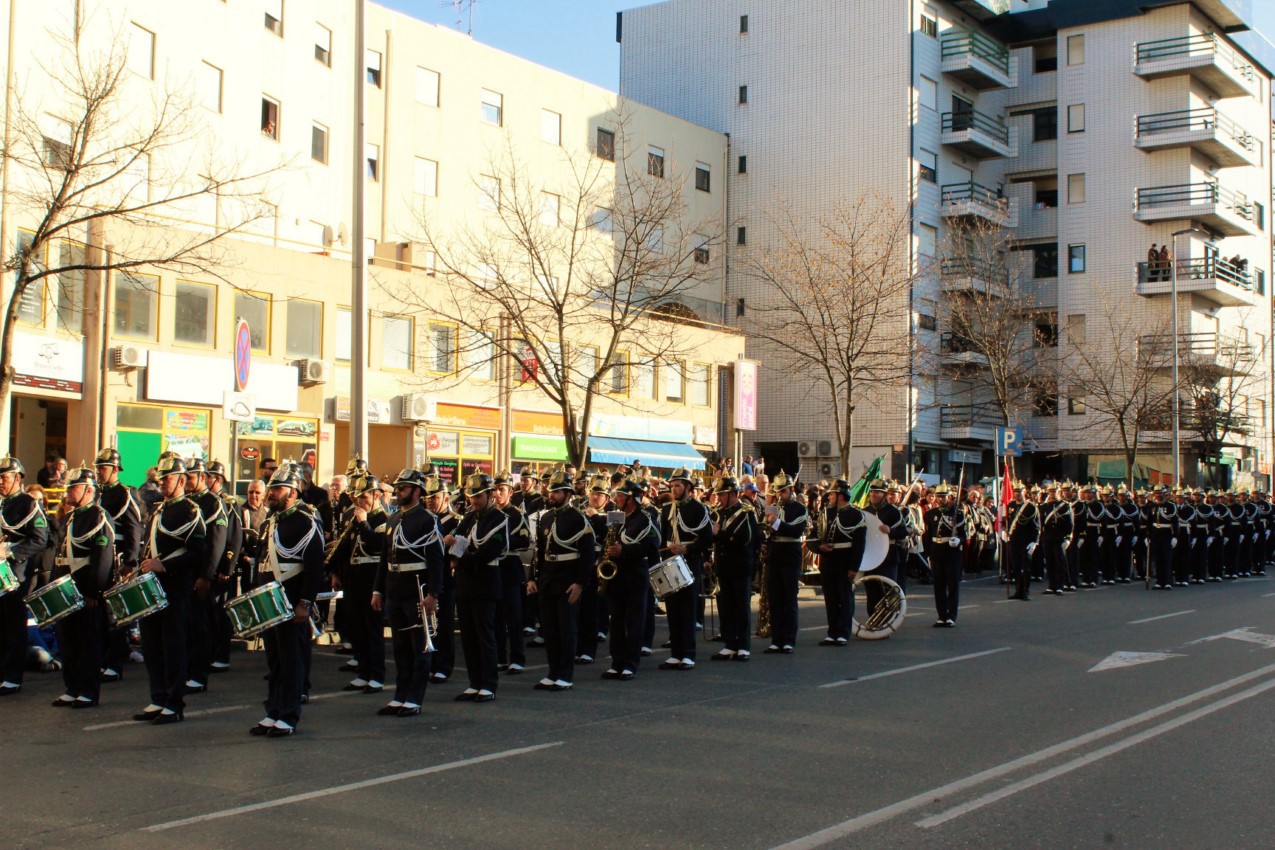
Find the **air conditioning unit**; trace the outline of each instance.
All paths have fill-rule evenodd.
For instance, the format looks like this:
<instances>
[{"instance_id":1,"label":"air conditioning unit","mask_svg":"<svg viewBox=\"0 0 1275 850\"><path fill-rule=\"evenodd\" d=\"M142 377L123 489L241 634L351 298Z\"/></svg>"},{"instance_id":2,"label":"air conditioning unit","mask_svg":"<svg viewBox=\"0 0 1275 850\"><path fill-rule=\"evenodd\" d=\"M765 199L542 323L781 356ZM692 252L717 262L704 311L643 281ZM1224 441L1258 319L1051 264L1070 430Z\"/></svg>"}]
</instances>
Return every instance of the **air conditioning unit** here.
<instances>
[{"instance_id":1,"label":"air conditioning unit","mask_svg":"<svg viewBox=\"0 0 1275 850\"><path fill-rule=\"evenodd\" d=\"M109 369L122 371L145 367L147 364L148 350L134 345L121 345L109 349Z\"/></svg>"},{"instance_id":2,"label":"air conditioning unit","mask_svg":"<svg viewBox=\"0 0 1275 850\"><path fill-rule=\"evenodd\" d=\"M819 465L819 473L821 477L828 478L836 478L841 476L841 466L839 462L826 462Z\"/></svg>"},{"instance_id":3,"label":"air conditioning unit","mask_svg":"<svg viewBox=\"0 0 1275 850\"><path fill-rule=\"evenodd\" d=\"M826 440L821 440L817 442L817 457L829 457L834 455L833 446L832 441Z\"/></svg>"},{"instance_id":4,"label":"air conditioning unit","mask_svg":"<svg viewBox=\"0 0 1275 850\"><path fill-rule=\"evenodd\" d=\"M810 440L798 441L797 448L799 457L804 458L817 457L817 446L816 441Z\"/></svg>"},{"instance_id":5,"label":"air conditioning unit","mask_svg":"<svg viewBox=\"0 0 1275 850\"><path fill-rule=\"evenodd\" d=\"M436 400L424 394L403 394L401 398L401 417L404 422L431 422L437 417L437 404Z\"/></svg>"},{"instance_id":6,"label":"air conditioning unit","mask_svg":"<svg viewBox=\"0 0 1275 850\"><path fill-rule=\"evenodd\" d=\"M299 378L300 383L308 386L324 384L328 382L332 367L326 361L315 359L298 360Z\"/></svg>"}]
</instances>

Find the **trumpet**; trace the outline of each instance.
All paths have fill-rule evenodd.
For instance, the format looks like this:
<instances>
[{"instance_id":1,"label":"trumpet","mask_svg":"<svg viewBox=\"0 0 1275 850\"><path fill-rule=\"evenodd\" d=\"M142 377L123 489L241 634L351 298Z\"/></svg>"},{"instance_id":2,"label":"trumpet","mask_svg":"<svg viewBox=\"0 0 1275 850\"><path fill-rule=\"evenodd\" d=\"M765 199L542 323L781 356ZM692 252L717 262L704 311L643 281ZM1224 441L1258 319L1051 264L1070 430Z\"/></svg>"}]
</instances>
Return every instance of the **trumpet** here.
<instances>
[{"instance_id":1,"label":"trumpet","mask_svg":"<svg viewBox=\"0 0 1275 850\"><path fill-rule=\"evenodd\" d=\"M431 653L435 651L433 640L438 634L438 622L437 613L430 613L426 612L424 585L417 581L419 611L422 622L401 628L400 631L407 631L417 629L424 629L425 639L421 654Z\"/></svg>"}]
</instances>

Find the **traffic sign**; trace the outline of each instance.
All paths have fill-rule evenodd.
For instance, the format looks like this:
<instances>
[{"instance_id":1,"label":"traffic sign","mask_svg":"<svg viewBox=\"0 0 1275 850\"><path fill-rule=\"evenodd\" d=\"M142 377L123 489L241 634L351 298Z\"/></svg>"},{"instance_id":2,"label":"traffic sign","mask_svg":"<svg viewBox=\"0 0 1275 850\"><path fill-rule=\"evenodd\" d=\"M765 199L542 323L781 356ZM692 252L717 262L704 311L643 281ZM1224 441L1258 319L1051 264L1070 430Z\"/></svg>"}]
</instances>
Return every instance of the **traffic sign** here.
<instances>
[{"instance_id":1,"label":"traffic sign","mask_svg":"<svg viewBox=\"0 0 1275 850\"><path fill-rule=\"evenodd\" d=\"M251 361L251 335L249 325L245 319L239 318L236 323L234 338L234 359L235 387L236 391L241 393L246 389L250 375Z\"/></svg>"},{"instance_id":2,"label":"traffic sign","mask_svg":"<svg viewBox=\"0 0 1275 850\"><path fill-rule=\"evenodd\" d=\"M228 421L245 422L251 422L256 418L255 397L246 393L225 391L223 395L223 418Z\"/></svg>"},{"instance_id":3,"label":"traffic sign","mask_svg":"<svg viewBox=\"0 0 1275 850\"><path fill-rule=\"evenodd\" d=\"M1021 426L996 426L995 433L996 456L1001 457L1021 457L1022 453L1023 434Z\"/></svg>"}]
</instances>

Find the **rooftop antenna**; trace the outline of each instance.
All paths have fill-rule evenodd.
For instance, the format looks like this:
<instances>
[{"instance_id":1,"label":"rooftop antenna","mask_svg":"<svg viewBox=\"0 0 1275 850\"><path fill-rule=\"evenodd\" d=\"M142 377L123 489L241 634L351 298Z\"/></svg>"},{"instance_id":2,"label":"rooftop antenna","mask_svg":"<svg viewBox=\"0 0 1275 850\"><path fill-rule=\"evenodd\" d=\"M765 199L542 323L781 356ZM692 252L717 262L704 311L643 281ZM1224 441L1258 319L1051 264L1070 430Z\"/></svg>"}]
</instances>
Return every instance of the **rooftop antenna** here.
<instances>
[{"instance_id":1,"label":"rooftop antenna","mask_svg":"<svg viewBox=\"0 0 1275 850\"><path fill-rule=\"evenodd\" d=\"M467 35L472 37L473 29L473 9L479 0L446 0L440 4L443 8L451 7L456 17L455 26L458 30L464 28Z\"/></svg>"}]
</instances>

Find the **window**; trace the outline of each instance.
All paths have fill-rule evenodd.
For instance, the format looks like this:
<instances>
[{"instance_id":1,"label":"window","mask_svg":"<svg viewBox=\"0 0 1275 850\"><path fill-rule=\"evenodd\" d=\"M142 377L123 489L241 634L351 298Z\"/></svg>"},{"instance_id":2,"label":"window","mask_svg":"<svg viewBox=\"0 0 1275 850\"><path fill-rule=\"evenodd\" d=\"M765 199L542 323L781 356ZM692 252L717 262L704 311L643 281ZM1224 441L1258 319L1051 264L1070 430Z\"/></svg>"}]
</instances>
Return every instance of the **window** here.
<instances>
[{"instance_id":1,"label":"window","mask_svg":"<svg viewBox=\"0 0 1275 850\"><path fill-rule=\"evenodd\" d=\"M567 377L569 382L583 386L597 373L599 365L599 351L596 346L588 345L575 346L573 353L573 360L571 370L573 374Z\"/></svg>"},{"instance_id":2,"label":"window","mask_svg":"<svg viewBox=\"0 0 1275 850\"><path fill-rule=\"evenodd\" d=\"M196 82L199 100L201 105L212 112L221 113L223 106L223 70L207 62L201 62L197 69L198 78Z\"/></svg>"},{"instance_id":3,"label":"window","mask_svg":"<svg viewBox=\"0 0 1275 850\"><path fill-rule=\"evenodd\" d=\"M540 198L539 220L542 225L548 227L557 227L560 222L560 196L542 191Z\"/></svg>"},{"instance_id":4,"label":"window","mask_svg":"<svg viewBox=\"0 0 1275 850\"><path fill-rule=\"evenodd\" d=\"M1081 204L1085 203L1085 195L1086 185L1085 174L1068 174L1067 183L1067 200L1069 204Z\"/></svg>"},{"instance_id":5,"label":"window","mask_svg":"<svg viewBox=\"0 0 1275 850\"><path fill-rule=\"evenodd\" d=\"M1086 412L1086 397L1079 388L1073 388L1073 394L1068 400L1068 413L1071 415L1084 415Z\"/></svg>"},{"instance_id":6,"label":"window","mask_svg":"<svg viewBox=\"0 0 1275 850\"><path fill-rule=\"evenodd\" d=\"M502 127L503 115L503 95L482 88L481 93L481 120L486 123Z\"/></svg>"},{"instance_id":7,"label":"window","mask_svg":"<svg viewBox=\"0 0 1275 850\"><path fill-rule=\"evenodd\" d=\"M479 208L488 211L499 211L501 203L501 184L498 178L486 175L479 175Z\"/></svg>"},{"instance_id":8,"label":"window","mask_svg":"<svg viewBox=\"0 0 1275 850\"><path fill-rule=\"evenodd\" d=\"M248 324L252 350L269 354L271 301L269 296L237 291L234 297L234 309L236 318L243 318Z\"/></svg>"},{"instance_id":9,"label":"window","mask_svg":"<svg viewBox=\"0 0 1275 850\"><path fill-rule=\"evenodd\" d=\"M1262 203L1254 201L1254 221L1259 230L1265 232L1265 209Z\"/></svg>"},{"instance_id":10,"label":"window","mask_svg":"<svg viewBox=\"0 0 1275 850\"><path fill-rule=\"evenodd\" d=\"M129 26L126 62L129 70L146 79L154 79L155 39L154 33L134 23Z\"/></svg>"},{"instance_id":11,"label":"window","mask_svg":"<svg viewBox=\"0 0 1275 850\"><path fill-rule=\"evenodd\" d=\"M1085 36L1082 34L1067 37L1067 66L1083 65L1085 61Z\"/></svg>"},{"instance_id":12,"label":"window","mask_svg":"<svg viewBox=\"0 0 1275 850\"><path fill-rule=\"evenodd\" d=\"M923 257L932 258L938 255L938 233L937 228L921 223L918 228L918 254Z\"/></svg>"},{"instance_id":13,"label":"window","mask_svg":"<svg viewBox=\"0 0 1275 850\"><path fill-rule=\"evenodd\" d=\"M57 327L77 334L83 331L83 319L85 287L87 272L83 270L63 272L57 276L54 292ZM58 252L58 266L67 267L84 263L86 259L86 245L69 241L61 241L52 249Z\"/></svg>"},{"instance_id":14,"label":"window","mask_svg":"<svg viewBox=\"0 0 1275 850\"><path fill-rule=\"evenodd\" d=\"M561 114L546 109L542 109L541 116L541 137L542 141L554 145L561 145Z\"/></svg>"},{"instance_id":15,"label":"window","mask_svg":"<svg viewBox=\"0 0 1275 850\"><path fill-rule=\"evenodd\" d=\"M709 263L710 259L710 249L707 241L700 237L701 241L696 246L693 251L693 261L697 264L705 265Z\"/></svg>"},{"instance_id":16,"label":"window","mask_svg":"<svg viewBox=\"0 0 1275 850\"><path fill-rule=\"evenodd\" d=\"M1025 116L1030 116L1032 122L1033 142L1039 142L1057 139L1057 106L1044 107L1044 108L1026 110L1011 113L1012 117Z\"/></svg>"},{"instance_id":17,"label":"window","mask_svg":"<svg viewBox=\"0 0 1275 850\"><path fill-rule=\"evenodd\" d=\"M736 317L742 317L746 315L746 298L741 297L736 299Z\"/></svg>"},{"instance_id":18,"label":"window","mask_svg":"<svg viewBox=\"0 0 1275 850\"><path fill-rule=\"evenodd\" d=\"M609 161L615 161L615 135L613 131L602 128L597 128L596 133L596 155L600 158Z\"/></svg>"},{"instance_id":19,"label":"window","mask_svg":"<svg viewBox=\"0 0 1275 850\"><path fill-rule=\"evenodd\" d=\"M427 276L432 277L436 276L437 255L435 251L431 250L426 250L421 253L421 258L418 266L424 271Z\"/></svg>"},{"instance_id":20,"label":"window","mask_svg":"<svg viewBox=\"0 0 1275 850\"><path fill-rule=\"evenodd\" d=\"M283 35L283 4L284 0L265 0L264 24L265 28L281 38Z\"/></svg>"},{"instance_id":21,"label":"window","mask_svg":"<svg viewBox=\"0 0 1275 850\"><path fill-rule=\"evenodd\" d=\"M647 236L647 249L653 253L658 254L663 254L663 227L652 227Z\"/></svg>"},{"instance_id":22,"label":"window","mask_svg":"<svg viewBox=\"0 0 1275 850\"><path fill-rule=\"evenodd\" d=\"M747 34L749 31L749 16L745 14L740 16L740 26L739 30L740 34Z\"/></svg>"},{"instance_id":23,"label":"window","mask_svg":"<svg viewBox=\"0 0 1275 850\"><path fill-rule=\"evenodd\" d=\"M670 402L681 403L685 401L685 385L684 364L679 361L670 361L662 370L663 374L664 394L666 400Z\"/></svg>"},{"instance_id":24,"label":"window","mask_svg":"<svg viewBox=\"0 0 1275 850\"><path fill-rule=\"evenodd\" d=\"M375 87L380 88L382 84L382 55L379 51L366 50L366 83Z\"/></svg>"},{"instance_id":25,"label":"window","mask_svg":"<svg viewBox=\"0 0 1275 850\"><path fill-rule=\"evenodd\" d=\"M114 334L121 336L153 340L156 334L159 281L158 276L137 273L117 272L115 282L114 313Z\"/></svg>"},{"instance_id":26,"label":"window","mask_svg":"<svg viewBox=\"0 0 1275 850\"><path fill-rule=\"evenodd\" d=\"M634 398L647 399L656 399L656 375L654 361L651 357L643 357L633 361L630 367L632 378L632 392Z\"/></svg>"},{"instance_id":27,"label":"window","mask_svg":"<svg viewBox=\"0 0 1275 850\"><path fill-rule=\"evenodd\" d=\"M648 174L655 177L660 178L664 177L665 154L664 149L654 146L648 146Z\"/></svg>"},{"instance_id":28,"label":"window","mask_svg":"<svg viewBox=\"0 0 1275 850\"><path fill-rule=\"evenodd\" d=\"M695 187L697 191L711 192L711 167L703 163L697 163L695 169Z\"/></svg>"},{"instance_id":29,"label":"window","mask_svg":"<svg viewBox=\"0 0 1275 850\"><path fill-rule=\"evenodd\" d=\"M1265 270L1256 267L1254 276L1255 290L1257 295L1261 296L1265 296L1265 288L1266 274Z\"/></svg>"},{"instance_id":30,"label":"window","mask_svg":"<svg viewBox=\"0 0 1275 850\"><path fill-rule=\"evenodd\" d=\"M144 203L150 200L150 159L149 154L134 152L125 155L132 157L131 161L125 163L123 168L125 184L122 188L127 188L127 196L131 201ZM214 195L212 200L215 207L216 200Z\"/></svg>"},{"instance_id":31,"label":"window","mask_svg":"<svg viewBox=\"0 0 1275 850\"><path fill-rule=\"evenodd\" d=\"M40 121L40 131L42 135L42 159L44 164L52 168L66 170L70 168L72 156L72 129L70 124L64 120L50 115L43 115Z\"/></svg>"},{"instance_id":32,"label":"window","mask_svg":"<svg viewBox=\"0 0 1275 850\"><path fill-rule=\"evenodd\" d=\"M315 28L314 59L326 67L331 67L331 56L332 34L330 30L321 24L316 23Z\"/></svg>"},{"instance_id":33,"label":"window","mask_svg":"<svg viewBox=\"0 0 1275 850\"><path fill-rule=\"evenodd\" d=\"M30 284L25 290L18 303L18 318L22 321L29 324L42 325L44 321L44 297L45 283L42 281L35 284ZM19 252L31 250L31 246L34 240L34 233L27 231L19 231L16 247ZM45 268L44 255L39 256L31 256L28 260L28 266L34 270Z\"/></svg>"},{"instance_id":34,"label":"window","mask_svg":"<svg viewBox=\"0 0 1275 850\"><path fill-rule=\"evenodd\" d=\"M738 174L747 174L747 155L740 155L738 158Z\"/></svg>"},{"instance_id":35,"label":"window","mask_svg":"<svg viewBox=\"0 0 1275 850\"><path fill-rule=\"evenodd\" d=\"M1056 417L1058 414L1058 402L1056 391L1047 388L1037 390L1033 400L1033 410L1035 416L1042 417Z\"/></svg>"},{"instance_id":36,"label":"window","mask_svg":"<svg viewBox=\"0 0 1275 850\"><path fill-rule=\"evenodd\" d=\"M937 38L938 28L938 23L936 19L922 14L920 24L920 30L923 35L933 38Z\"/></svg>"},{"instance_id":37,"label":"window","mask_svg":"<svg viewBox=\"0 0 1275 850\"><path fill-rule=\"evenodd\" d=\"M367 143L365 147L366 175L367 179L374 182L378 181L380 177L379 160L379 145Z\"/></svg>"},{"instance_id":38,"label":"window","mask_svg":"<svg viewBox=\"0 0 1275 850\"><path fill-rule=\"evenodd\" d=\"M1053 313L1035 318L1033 342L1035 348L1056 348L1058 344L1058 329L1056 318Z\"/></svg>"},{"instance_id":39,"label":"window","mask_svg":"<svg viewBox=\"0 0 1275 850\"><path fill-rule=\"evenodd\" d=\"M415 99L418 104L438 108L440 100L440 76L438 72L422 67L417 67L415 75Z\"/></svg>"},{"instance_id":40,"label":"window","mask_svg":"<svg viewBox=\"0 0 1275 850\"><path fill-rule=\"evenodd\" d=\"M1068 341L1071 345L1083 345L1087 344L1086 317L1084 314L1069 314L1067 318L1066 330Z\"/></svg>"},{"instance_id":41,"label":"window","mask_svg":"<svg viewBox=\"0 0 1275 850\"><path fill-rule=\"evenodd\" d=\"M1053 42L1038 44L1033 47L1033 56L1034 72L1038 74L1056 71L1057 67L1057 44Z\"/></svg>"},{"instance_id":42,"label":"window","mask_svg":"<svg viewBox=\"0 0 1275 850\"><path fill-rule=\"evenodd\" d=\"M605 380L608 393L615 395L624 395L628 393L629 385L629 369L628 356L626 352L618 352L608 360L608 374Z\"/></svg>"},{"instance_id":43,"label":"window","mask_svg":"<svg viewBox=\"0 0 1275 850\"><path fill-rule=\"evenodd\" d=\"M745 226L739 226L737 229L737 245L743 246L747 244L747 235Z\"/></svg>"},{"instance_id":44,"label":"window","mask_svg":"<svg viewBox=\"0 0 1275 850\"><path fill-rule=\"evenodd\" d=\"M382 321L381 360L382 369L410 371L413 367L414 339L414 322L412 318L399 316L383 316ZM448 353L450 362L454 362L454 350L449 344Z\"/></svg>"},{"instance_id":45,"label":"window","mask_svg":"<svg viewBox=\"0 0 1275 850\"><path fill-rule=\"evenodd\" d=\"M438 163L428 159L417 157L414 161L414 173L413 186L415 194L432 197L437 197Z\"/></svg>"},{"instance_id":46,"label":"window","mask_svg":"<svg viewBox=\"0 0 1275 850\"><path fill-rule=\"evenodd\" d=\"M936 81L922 75L919 80L918 89L919 104L930 109L937 110L938 98L938 86Z\"/></svg>"},{"instance_id":47,"label":"window","mask_svg":"<svg viewBox=\"0 0 1275 850\"><path fill-rule=\"evenodd\" d=\"M1058 272L1058 249L1056 245L1037 245L1029 247L1034 256L1033 278L1045 278L1056 277Z\"/></svg>"},{"instance_id":48,"label":"window","mask_svg":"<svg viewBox=\"0 0 1275 850\"><path fill-rule=\"evenodd\" d=\"M497 352L493 335L486 331L470 331L468 335L469 339L465 354L466 366L472 379L494 381Z\"/></svg>"},{"instance_id":49,"label":"window","mask_svg":"<svg viewBox=\"0 0 1275 850\"><path fill-rule=\"evenodd\" d=\"M279 102L263 95L261 103L261 120L260 127L262 135L278 142L279 136L280 108Z\"/></svg>"},{"instance_id":50,"label":"window","mask_svg":"<svg viewBox=\"0 0 1275 850\"><path fill-rule=\"evenodd\" d=\"M1069 133L1077 133L1085 131L1085 104L1072 104L1067 107L1067 128Z\"/></svg>"},{"instance_id":51,"label":"window","mask_svg":"<svg viewBox=\"0 0 1275 850\"><path fill-rule=\"evenodd\" d=\"M918 313L918 329L928 331L937 331L937 320L935 316L927 313Z\"/></svg>"},{"instance_id":52,"label":"window","mask_svg":"<svg viewBox=\"0 0 1275 850\"><path fill-rule=\"evenodd\" d=\"M919 160L919 178L923 181L933 183L937 183L937 154L921 148Z\"/></svg>"},{"instance_id":53,"label":"window","mask_svg":"<svg viewBox=\"0 0 1275 850\"><path fill-rule=\"evenodd\" d=\"M311 152L312 160L326 165L328 161L328 129L324 126L315 122L312 126L312 150Z\"/></svg>"},{"instance_id":54,"label":"window","mask_svg":"<svg viewBox=\"0 0 1275 850\"><path fill-rule=\"evenodd\" d=\"M216 286L178 280L175 289L174 341L181 343L211 347L215 344L214 329L216 306Z\"/></svg>"},{"instance_id":55,"label":"window","mask_svg":"<svg viewBox=\"0 0 1275 850\"><path fill-rule=\"evenodd\" d=\"M695 406L704 407L710 406L711 364L693 363L687 367L687 379L690 403Z\"/></svg>"},{"instance_id":56,"label":"window","mask_svg":"<svg viewBox=\"0 0 1275 850\"><path fill-rule=\"evenodd\" d=\"M740 85L738 89L738 103L742 105L748 103L748 85Z\"/></svg>"},{"instance_id":57,"label":"window","mask_svg":"<svg viewBox=\"0 0 1275 850\"><path fill-rule=\"evenodd\" d=\"M1086 246L1083 244L1073 244L1069 245L1068 258L1068 265L1069 273L1073 274L1084 273L1086 270Z\"/></svg>"},{"instance_id":58,"label":"window","mask_svg":"<svg viewBox=\"0 0 1275 850\"><path fill-rule=\"evenodd\" d=\"M338 307L336 317L336 351L335 356L338 361L347 362L351 360L352 344L352 310L347 307Z\"/></svg>"},{"instance_id":59,"label":"window","mask_svg":"<svg viewBox=\"0 0 1275 850\"><path fill-rule=\"evenodd\" d=\"M594 211L591 222L591 226L599 232L609 234L613 232L613 213L612 209L600 207Z\"/></svg>"},{"instance_id":60,"label":"window","mask_svg":"<svg viewBox=\"0 0 1275 850\"><path fill-rule=\"evenodd\" d=\"M323 303L300 299L288 299L286 311L286 334L285 357L320 358L322 351L322 333Z\"/></svg>"},{"instance_id":61,"label":"window","mask_svg":"<svg viewBox=\"0 0 1275 850\"><path fill-rule=\"evenodd\" d=\"M533 346L525 341L517 339L514 346L518 370L518 379L520 383L528 383L538 380L540 371L539 359Z\"/></svg>"}]
</instances>

